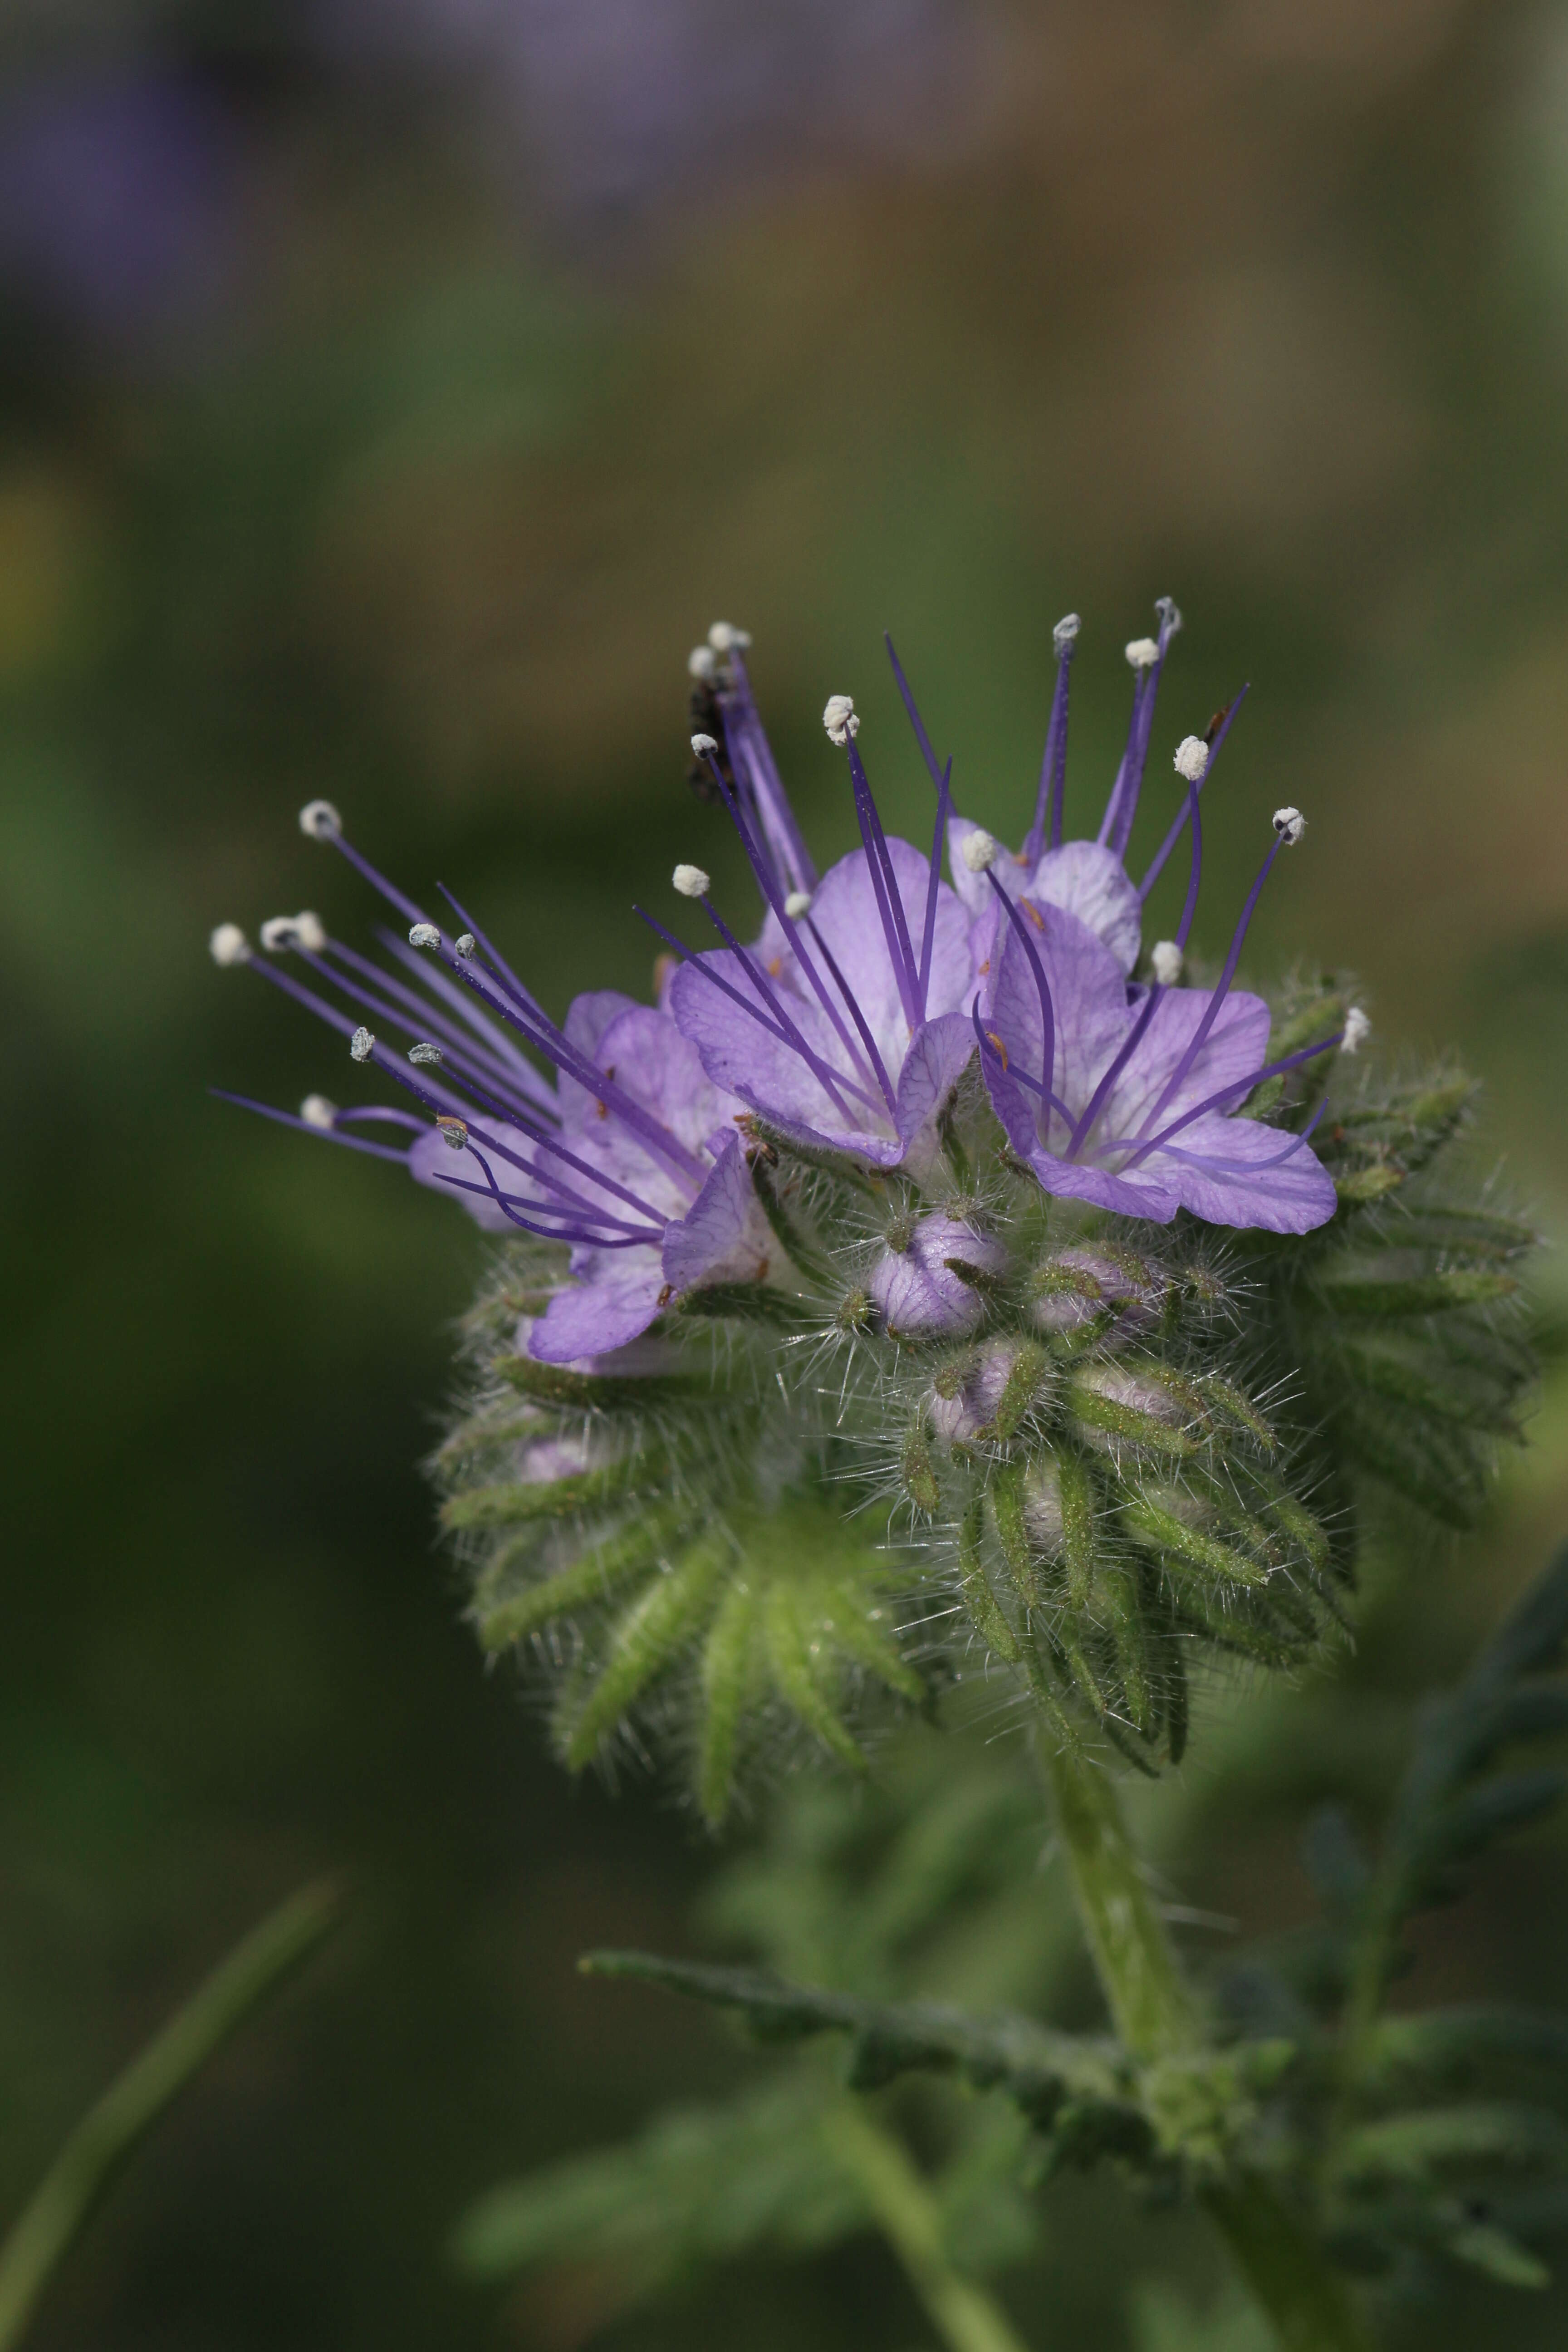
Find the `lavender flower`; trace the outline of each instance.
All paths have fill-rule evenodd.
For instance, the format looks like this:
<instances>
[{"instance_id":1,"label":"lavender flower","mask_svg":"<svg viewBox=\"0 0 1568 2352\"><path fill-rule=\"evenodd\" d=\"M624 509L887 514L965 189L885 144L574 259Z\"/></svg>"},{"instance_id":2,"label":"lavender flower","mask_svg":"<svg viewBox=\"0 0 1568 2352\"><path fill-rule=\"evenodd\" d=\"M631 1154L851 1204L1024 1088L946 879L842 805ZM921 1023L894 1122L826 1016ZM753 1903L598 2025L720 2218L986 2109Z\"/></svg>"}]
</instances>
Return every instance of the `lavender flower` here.
<instances>
[{"instance_id":1,"label":"lavender flower","mask_svg":"<svg viewBox=\"0 0 1568 2352\"><path fill-rule=\"evenodd\" d=\"M348 1038L351 1060L377 1068L420 1108L340 1109L321 1095L309 1097L297 1118L256 1102L246 1107L345 1146L405 1163L418 1181L456 1191L487 1230L517 1229L569 1245L576 1286L559 1291L529 1336L530 1351L543 1362L573 1362L614 1352L641 1336L672 1297L710 1283L761 1280L772 1241L753 1192L733 1119L740 1107L707 1079L697 1055L666 1013L611 991L579 996L557 1028L484 936L468 929L452 938L385 879L349 844L331 804L317 801L301 813L302 830L336 846L410 925L406 940L382 932L390 967L330 938L313 913L271 919L260 931L266 960L254 957L237 926L223 924L212 936L214 959L256 971ZM291 950L317 982L312 988L269 959ZM552 1084L524 1048L553 1068Z\"/></svg>"}]
</instances>

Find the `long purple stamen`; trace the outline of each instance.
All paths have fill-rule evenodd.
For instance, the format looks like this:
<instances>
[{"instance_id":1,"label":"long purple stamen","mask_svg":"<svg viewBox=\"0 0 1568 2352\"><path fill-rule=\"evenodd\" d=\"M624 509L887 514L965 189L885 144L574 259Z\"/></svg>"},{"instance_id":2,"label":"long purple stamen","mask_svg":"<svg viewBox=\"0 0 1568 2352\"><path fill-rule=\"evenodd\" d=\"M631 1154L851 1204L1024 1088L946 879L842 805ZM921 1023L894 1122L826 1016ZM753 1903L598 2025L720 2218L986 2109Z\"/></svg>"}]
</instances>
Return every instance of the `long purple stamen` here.
<instances>
[{"instance_id":1,"label":"long purple stamen","mask_svg":"<svg viewBox=\"0 0 1568 2352\"><path fill-rule=\"evenodd\" d=\"M823 1081L845 1118L851 1117L848 1105L845 1103L828 1066L816 1056L772 984L770 978L728 929L705 894L700 903L728 948L733 952L796 1052L824 1073ZM870 1092L847 1078L841 1081L868 1103L875 1103Z\"/></svg>"},{"instance_id":2,"label":"long purple stamen","mask_svg":"<svg viewBox=\"0 0 1568 2352\"><path fill-rule=\"evenodd\" d=\"M1328 1037L1264 1066L1243 1078L1229 1084L1180 1116L1161 1133L1148 1139L1125 1139L1125 1148L1135 1149L1134 1157L1126 1163L1127 1168L1136 1167L1153 1150L1166 1149L1171 1138L1233 1097L1244 1096L1274 1076L1284 1074L1341 1045L1344 1034L1342 1027ZM1151 1116L1157 1117L1164 1098Z\"/></svg>"},{"instance_id":3,"label":"long purple stamen","mask_svg":"<svg viewBox=\"0 0 1568 2352\"><path fill-rule=\"evenodd\" d=\"M1253 1161L1227 1160L1218 1156L1191 1151L1172 1144L1162 1144L1159 1148L1188 1164L1209 1169L1226 1174L1250 1176L1260 1171L1278 1167L1294 1156L1309 1142L1329 1106L1324 1103L1320 1105L1300 1134L1291 1135L1284 1150L1265 1160Z\"/></svg>"},{"instance_id":4,"label":"long purple stamen","mask_svg":"<svg viewBox=\"0 0 1568 2352\"><path fill-rule=\"evenodd\" d=\"M1127 744L1097 840L1101 846L1108 843L1119 857L1123 857L1136 814L1153 720L1159 682L1169 645L1180 623L1180 616L1170 598L1161 598L1156 604L1160 626L1155 660L1146 668L1136 672Z\"/></svg>"},{"instance_id":5,"label":"long purple stamen","mask_svg":"<svg viewBox=\"0 0 1568 2352\"><path fill-rule=\"evenodd\" d=\"M1077 640L1077 629L1062 639L1058 651L1058 667L1041 770L1035 819L1023 846L1020 862L1029 866L1037 863L1045 846L1048 812L1049 845L1053 850L1061 846L1069 696L1069 671Z\"/></svg>"},{"instance_id":6,"label":"long purple stamen","mask_svg":"<svg viewBox=\"0 0 1568 2352\"><path fill-rule=\"evenodd\" d=\"M1167 991L1163 983L1155 982L1122 1045L1098 1083L1084 1111L1074 1125L1065 1157L1074 1160L1085 1145L1114 1085L1140 1046ZM1188 793L1193 828L1192 855L1187 897L1175 944L1184 950L1196 908L1201 877L1202 836L1197 801L1198 784L1188 781Z\"/></svg>"},{"instance_id":7,"label":"long purple stamen","mask_svg":"<svg viewBox=\"0 0 1568 2352\"><path fill-rule=\"evenodd\" d=\"M847 737L847 746L858 816L902 1009L911 1034L920 1024L917 974L908 927L885 836L864 765L852 737Z\"/></svg>"},{"instance_id":8,"label":"long purple stamen","mask_svg":"<svg viewBox=\"0 0 1568 2352\"><path fill-rule=\"evenodd\" d=\"M437 1181L482 1195L488 1192L510 1221L540 1237L598 1248L627 1248L656 1244L663 1238L663 1225L638 1230L614 1220L616 1230L601 1233L596 1226L567 1223L566 1213L546 1202L535 1202L520 1194L502 1193L482 1153L470 1143L466 1149L488 1179L484 1186L437 1171ZM542 1216L553 1217L554 1223L548 1226L536 1221ZM535 1213L532 1218L520 1213L528 1208ZM487 1148L495 1148L486 1138Z\"/></svg>"},{"instance_id":9,"label":"long purple stamen","mask_svg":"<svg viewBox=\"0 0 1568 2352\"><path fill-rule=\"evenodd\" d=\"M865 1014L818 927L807 915L805 919L814 943L842 996L861 1039L876 1078L890 1112L897 1114L897 1097Z\"/></svg>"},{"instance_id":10,"label":"long purple stamen","mask_svg":"<svg viewBox=\"0 0 1568 2352\"><path fill-rule=\"evenodd\" d=\"M1193 1037L1150 1113L1146 1126L1159 1118L1181 1086L1205 1045L1231 986L1253 913L1276 858L1284 844L1284 836L1277 835L1247 896L1218 981Z\"/></svg>"},{"instance_id":11,"label":"long purple stamen","mask_svg":"<svg viewBox=\"0 0 1568 2352\"><path fill-rule=\"evenodd\" d=\"M710 755L707 764L716 782L765 900L779 923L794 954L846 1052L853 1070L862 1078L870 1075L861 1064L854 1044L826 987L801 940L799 930L773 872L761 854L734 794L731 793L716 761ZM852 1013L858 1011L845 991Z\"/></svg>"},{"instance_id":12,"label":"long purple stamen","mask_svg":"<svg viewBox=\"0 0 1568 2352\"><path fill-rule=\"evenodd\" d=\"M889 635L884 632L884 640L901 698L932 783L940 795L943 789L944 776ZM951 774L951 759L946 772Z\"/></svg>"},{"instance_id":13,"label":"long purple stamen","mask_svg":"<svg viewBox=\"0 0 1568 2352\"><path fill-rule=\"evenodd\" d=\"M720 698L732 765L745 767L764 833L782 869L785 888L809 893L816 887L817 876L773 760L740 651L732 648L728 657L735 686Z\"/></svg>"},{"instance_id":14,"label":"long purple stamen","mask_svg":"<svg viewBox=\"0 0 1568 2352\"><path fill-rule=\"evenodd\" d=\"M990 869L986 869L987 878L1016 936L1019 940L1029 964L1038 996L1042 1019L1042 1068L1040 1090L1047 1105L1063 1108L1063 1116L1071 1118L1054 1092L1056 1031L1054 1006L1046 972L1023 916Z\"/></svg>"},{"instance_id":15,"label":"long purple stamen","mask_svg":"<svg viewBox=\"0 0 1568 2352\"><path fill-rule=\"evenodd\" d=\"M1189 795L1138 887L1140 901L1145 901L1178 842L1184 828L1195 811L1195 794ZM1249 682L1244 684L1228 706L1209 746L1209 754L1203 776L1198 780L1196 790L1200 792L1212 775L1214 765L1241 704L1249 689Z\"/></svg>"},{"instance_id":16,"label":"long purple stamen","mask_svg":"<svg viewBox=\"0 0 1568 2352\"><path fill-rule=\"evenodd\" d=\"M406 1151L389 1146L377 1144L340 1131L336 1121L330 1127L322 1127L277 1108L222 1088L213 1087L208 1090L214 1097L310 1135L369 1155L406 1165Z\"/></svg>"},{"instance_id":17,"label":"long purple stamen","mask_svg":"<svg viewBox=\"0 0 1568 2352\"><path fill-rule=\"evenodd\" d=\"M921 1019L926 1016L934 949L934 937L939 900L941 860L944 827L951 811L951 756L939 782L937 808L930 863L921 959L917 977L917 990Z\"/></svg>"}]
</instances>

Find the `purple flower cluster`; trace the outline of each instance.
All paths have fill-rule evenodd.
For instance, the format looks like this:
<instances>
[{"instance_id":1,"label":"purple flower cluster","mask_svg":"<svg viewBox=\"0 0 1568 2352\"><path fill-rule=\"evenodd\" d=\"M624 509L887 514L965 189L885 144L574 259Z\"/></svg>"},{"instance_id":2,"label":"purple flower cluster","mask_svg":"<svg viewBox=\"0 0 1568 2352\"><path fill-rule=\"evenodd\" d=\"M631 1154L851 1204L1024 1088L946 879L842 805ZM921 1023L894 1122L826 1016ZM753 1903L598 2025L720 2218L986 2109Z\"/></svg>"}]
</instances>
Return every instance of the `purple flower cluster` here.
<instances>
[{"instance_id":1,"label":"purple flower cluster","mask_svg":"<svg viewBox=\"0 0 1568 2352\"><path fill-rule=\"evenodd\" d=\"M831 697L823 722L846 761L863 845L818 880L778 774L746 677L744 634L721 623L691 660L724 733L692 740L748 856L766 908L759 935L745 944L713 905L706 874L679 866L674 888L706 912L721 944L700 953L645 914L678 960L655 1008L606 991L579 997L558 1026L454 899L455 931L433 920L370 866L321 801L301 812L301 827L350 859L407 927L383 934L383 962L329 938L314 914L265 924L260 958L233 924L213 933L216 960L253 968L342 1034L352 1059L395 1082L412 1107L342 1109L312 1096L288 1123L406 1164L418 1181L457 1190L481 1223L566 1243L574 1280L531 1330L533 1355L553 1363L595 1360L629 1346L680 1296L706 1286L764 1281L778 1247L754 1192L742 1130L755 1113L784 1140L922 1181L938 1160L941 1118L974 1058L1013 1155L1047 1189L1123 1215L1168 1223L1180 1208L1216 1224L1301 1234L1332 1215L1336 1193L1306 1139L1237 1114L1261 1081L1364 1034L1365 1017L1271 1066L1268 1007L1233 984L1247 927L1271 866L1305 822L1285 808L1214 989L1179 985L1202 870L1201 793L1235 709L1174 754L1185 803L1140 886L1124 866L1150 747L1158 680L1180 614L1163 600L1158 636L1127 647L1135 684L1128 739L1097 841L1062 841L1069 672L1079 624L1071 615L1055 632L1058 671L1035 822L1016 855L960 815L896 656L893 667L937 796L930 852L885 835L857 741L859 723L850 697ZM910 1245L878 1272L889 1321L909 1330L941 1322L949 1255L917 1226ZM1190 833L1190 881L1177 937L1152 950L1152 979L1139 979L1142 901L1185 831ZM966 1234L963 1254L988 1265L994 1246ZM275 960L289 950L308 978Z\"/></svg>"}]
</instances>

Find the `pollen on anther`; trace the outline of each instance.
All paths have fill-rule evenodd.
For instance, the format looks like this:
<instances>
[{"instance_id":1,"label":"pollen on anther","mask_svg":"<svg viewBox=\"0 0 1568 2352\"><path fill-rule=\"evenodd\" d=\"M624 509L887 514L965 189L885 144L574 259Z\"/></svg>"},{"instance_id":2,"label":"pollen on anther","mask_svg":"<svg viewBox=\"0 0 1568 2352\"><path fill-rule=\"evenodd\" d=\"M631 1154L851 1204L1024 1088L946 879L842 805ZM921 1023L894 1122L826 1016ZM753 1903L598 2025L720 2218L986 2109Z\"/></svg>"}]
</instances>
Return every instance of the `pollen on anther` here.
<instances>
[{"instance_id":1,"label":"pollen on anther","mask_svg":"<svg viewBox=\"0 0 1568 2352\"><path fill-rule=\"evenodd\" d=\"M691 899L700 899L705 897L711 887L710 877L702 869L695 865L682 863L677 865L672 873L672 885L679 895Z\"/></svg>"},{"instance_id":2,"label":"pollen on anther","mask_svg":"<svg viewBox=\"0 0 1568 2352\"><path fill-rule=\"evenodd\" d=\"M784 900L784 912L793 922L802 919L809 913L813 902L811 894L804 891L796 891L789 894Z\"/></svg>"},{"instance_id":3,"label":"pollen on anther","mask_svg":"<svg viewBox=\"0 0 1568 2352\"><path fill-rule=\"evenodd\" d=\"M1167 940L1156 942L1151 951L1151 961L1155 981L1162 987L1173 987L1181 979L1184 961L1183 950L1174 941Z\"/></svg>"},{"instance_id":4,"label":"pollen on anther","mask_svg":"<svg viewBox=\"0 0 1568 2352\"><path fill-rule=\"evenodd\" d=\"M441 942L441 934L437 926L427 922L419 922L411 927L408 935L409 944L418 949L437 949Z\"/></svg>"},{"instance_id":5,"label":"pollen on anther","mask_svg":"<svg viewBox=\"0 0 1568 2352\"><path fill-rule=\"evenodd\" d=\"M1201 781L1206 772L1209 757L1209 747L1200 736L1189 735L1178 746L1173 761L1174 769L1185 781L1195 783Z\"/></svg>"},{"instance_id":6,"label":"pollen on anther","mask_svg":"<svg viewBox=\"0 0 1568 2352\"><path fill-rule=\"evenodd\" d=\"M963 839L960 851L962 862L970 873L978 875L989 869L994 863L999 853L999 845L990 834L977 827Z\"/></svg>"},{"instance_id":7,"label":"pollen on anther","mask_svg":"<svg viewBox=\"0 0 1568 2352\"><path fill-rule=\"evenodd\" d=\"M312 1093L302 1100L300 1107L300 1117L306 1125L324 1131L333 1129L339 1108L322 1095Z\"/></svg>"},{"instance_id":8,"label":"pollen on anther","mask_svg":"<svg viewBox=\"0 0 1568 2352\"><path fill-rule=\"evenodd\" d=\"M859 719L855 710L852 697L843 694L835 694L829 697L824 709L823 721L829 740L841 749L858 733Z\"/></svg>"},{"instance_id":9,"label":"pollen on anther","mask_svg":"<svg viewBox=\"0 0 1568 2352\"><path fill-rule=\"evenodd\" d=\"M1058 621L1052 631L1054 651L1059 658L1071 649L1081 628L1081 617L1075 613L1069 613Z\"/></svg>"},{"instance_id":10,"label":"pollen on anther","mask_svg":"<svg viewBox=\"0 0 1568 2352\"><path fill-rule=\"evenodd\" d=\"M408 1049L407 1058L410 1063L418 1066L440 1064L444 1059L443 1048L432 1042L420 1041Z\"/></svg>"},{"instance_id":11,"label":"pollen on anther","mask_svg":"<svg viewBox=\"0 0 1568 2352\"><path fill-rule=\"evenodd\" d=\"M376 1042L374 1034L368 1027L363 1025L356 1029L351 1040L349 1048L351 1058L357 1063L363 1063L370 1059L374 1050Z\"/></svg>"},{"instance_id":12,"label":"pollen on anther","mask_svg":"<svg viewBox=\"0 0 1568 2352\"><path fill-rule=\"evenodd\" d=\"M1134 670L1141 671L1152 667L1159 660L1159 646L1153 638L1145 637L1127 643L1124 651L1126 660Z\"/></svg>"},{"instance_id":13,"label":"pollen on anther","mask_svg":"<svg viewBox=\"0 0 1568 2352\"><path fill-rule=\"evenodd\" d=\"M455 1150L460 1150L466 1148L468 1132L466 1122L457 1117L447 1116L437 1120L437 1130L449 1147Z\"/></svg>"},{"instance_id":14,"label":"pollen on anther","mask_svg":"<svg viewBox=\"0 0 1568 2352\"><path fill-rule=\"evenodd\" d=\"M1371 1033L1372 1024L1364 1010L1358 1006L1352 1006L1347 1013L1340 1050L1348 1055L1357 1054Z\"/></svg>"},{"instance_id":15,"label":"pollen on anther","mask_svg":"<svg viewBox=\"0 0 1568 2352\"><path fill-rule=\"evenodd\" d=\"M688 674L701 683L711 683L716 676L717 659L712 648L705 644L693 648L688 658Z\"/></svg>"},{"instance_id":16,"label":"pollen on anther","mask_svg":"<svg viewBox=\"0 0 1568 2352\"><path fill-rule=\"evenodd\" d=\"M236 966L250 961L252 951L248 940L240 927L231 922L218 924L210 934L208 943L209 952L214 961L221 967Z\"/></svg>"},{"instance_id":17,"label":"pollen on anther","mask_svg":"<svg viewBox=\"0 0 1568 2352\"><path fill-rule=\"evenodd\" d=\"M1295 846L1306 828L1307 821L1300 809L1288 806L1275 811L1272 820L1273 830L1286 846Z\"/></svg>"},{"instance_id":18,"label":"pollen on anther","mask_svg":"<svg viewBox=\"0 0 1568 2352\"><path fill-rule=\"evenodd\" d=\"M735 650L746 650L752 643L750 633L722 620L712 624L709 633L709 645L716 654L721 656Z\"/></svg>"},{"instance_id":19,"label":"pollen on anther","mask_svg":"<svg viewBox=\"0 0 1568 2352\"><path fill-rule=\"evenodd\" d=\"M717 753L719 748L717 740L710 734L699 732L690 737L690 746L694 755L700 759L708 758Z\"/></svg>"},{"instance_id":20,"label":"pollen on anther","mask_svg":"<svg viewBox=\"0 0 1568 2352\"><path fill-rule=\"evenodd\" d=\"M471 932L464 932L458 937L454 943L455 951L458 957L465 959L471 958L475 952L477 944L475 937Z\"/></svg>"},{"instance_id":21,"label":"pollen on anther","mask_svg":"<svg viewBox=\"0 0 1568 2352\"><path fill-rule=\"evenodd\" d=\"M342 831L342 818L334 804L323 798L309 802L300 811L299 820L300 830L309 836L320 840L329 840L338 837Z\"/></svg>"}]
</instances>

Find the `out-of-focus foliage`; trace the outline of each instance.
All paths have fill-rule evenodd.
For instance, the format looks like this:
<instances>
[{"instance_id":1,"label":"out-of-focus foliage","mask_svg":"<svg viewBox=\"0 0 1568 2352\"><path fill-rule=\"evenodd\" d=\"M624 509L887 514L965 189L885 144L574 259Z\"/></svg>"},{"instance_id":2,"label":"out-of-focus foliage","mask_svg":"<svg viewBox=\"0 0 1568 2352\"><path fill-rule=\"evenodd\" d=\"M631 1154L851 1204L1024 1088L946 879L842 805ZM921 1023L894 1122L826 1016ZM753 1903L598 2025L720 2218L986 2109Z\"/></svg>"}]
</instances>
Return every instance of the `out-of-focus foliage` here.
<instances>
[{"instance_id":1,"label":"out-of-focus foliage","mask_svg":"<svg viewBox=\"0 0 1568 2352\"><path fill-rule=\"evenodd\" d=\"M1568 492L1568 25L1544 1L1008 6L691 11L682 6L264 10L106 5L12 10L0 37L0 970L13 1124L0 1171L8 1282L6 1644L0 1715L7 1935L0 1963L0 2202L16 2211L69 2125L244 1921L314 1867L347 1864L363 1906L312 2003L263 2021L172 2120L84 2242L38 2345L578 2345L599 2321L571 2284L493 2307L436 2258L452 2213L500 2177L623 2136L669 2095L721 2098L731 2062L677 2021L622 2036L570 1961L593 1942L672 1948L710 1857L647 1792L566 1795L502 1677L479 1674L419 1483L476 1260L458 1216L384 1177L247 1129L205 1097L215 1080L294 1100L323 1078L316 1042L209 972L209 925L310 901L321 873L291 814L317 791L373 814L389 867L469 886L563 1005L579 987L648 982L629 900L679 854L736 875L720 824L685 794L683 653L718 612L750 625L781 751L826 851L853 837L816 723L826 689L853 689L878 727L877 630L890 625L1016 838L1044 734L1049 623L1071 602L1095 625L1075 681L1088 800L1110 771L1123 713L1119 638L1165 589L1190 614L1177 678L1194 725L1253 677L1215 845L1215 907L1237 894L1225 844L1289 801L1313 827L1251 961L1265 973L1302 947L1363 973L1383 1037L1424 1054L1452 1036L1487 1084L1474 1148L1548 1228L1561 1228L1568 1138L1563 495ZM1513 1486L1508 1536L1370 1584L1342 1681L1271 1698L1232 1683L1157 1830L1173 1902L1263 1931L1305 1914L1292 1829L1303 1802L1368 1803L1384 1780L1407 1693L1455 1675L1568 1502L1560 1392ZM921 2323L864 2246L808 2270L747 2272L617 2343L907 2346ZM1418 1990L1549 1998L1568 1923L1557 1847L1489 1867L1486 1899L1415 1924ZM1213 2273L1181 2219L1131 2216L1109 2185L1071 2181L1037 2282L1066 2338L1111 2342L1129 2272L1174 2269L1191 2311L1213 2310ZM1474 2342L1482 2307L1459 2288L1417 2326L1422 2345ZM1553 2294L1511 2305L1521 2346L1562 2336ZM889 822L907 824L926 786L889 776ZM1051 1874L1026 1890L1064 1937L1066 1903ZM942 1997L1034 2006L1032 1983Z\"/></svg>"}]
</instances>

